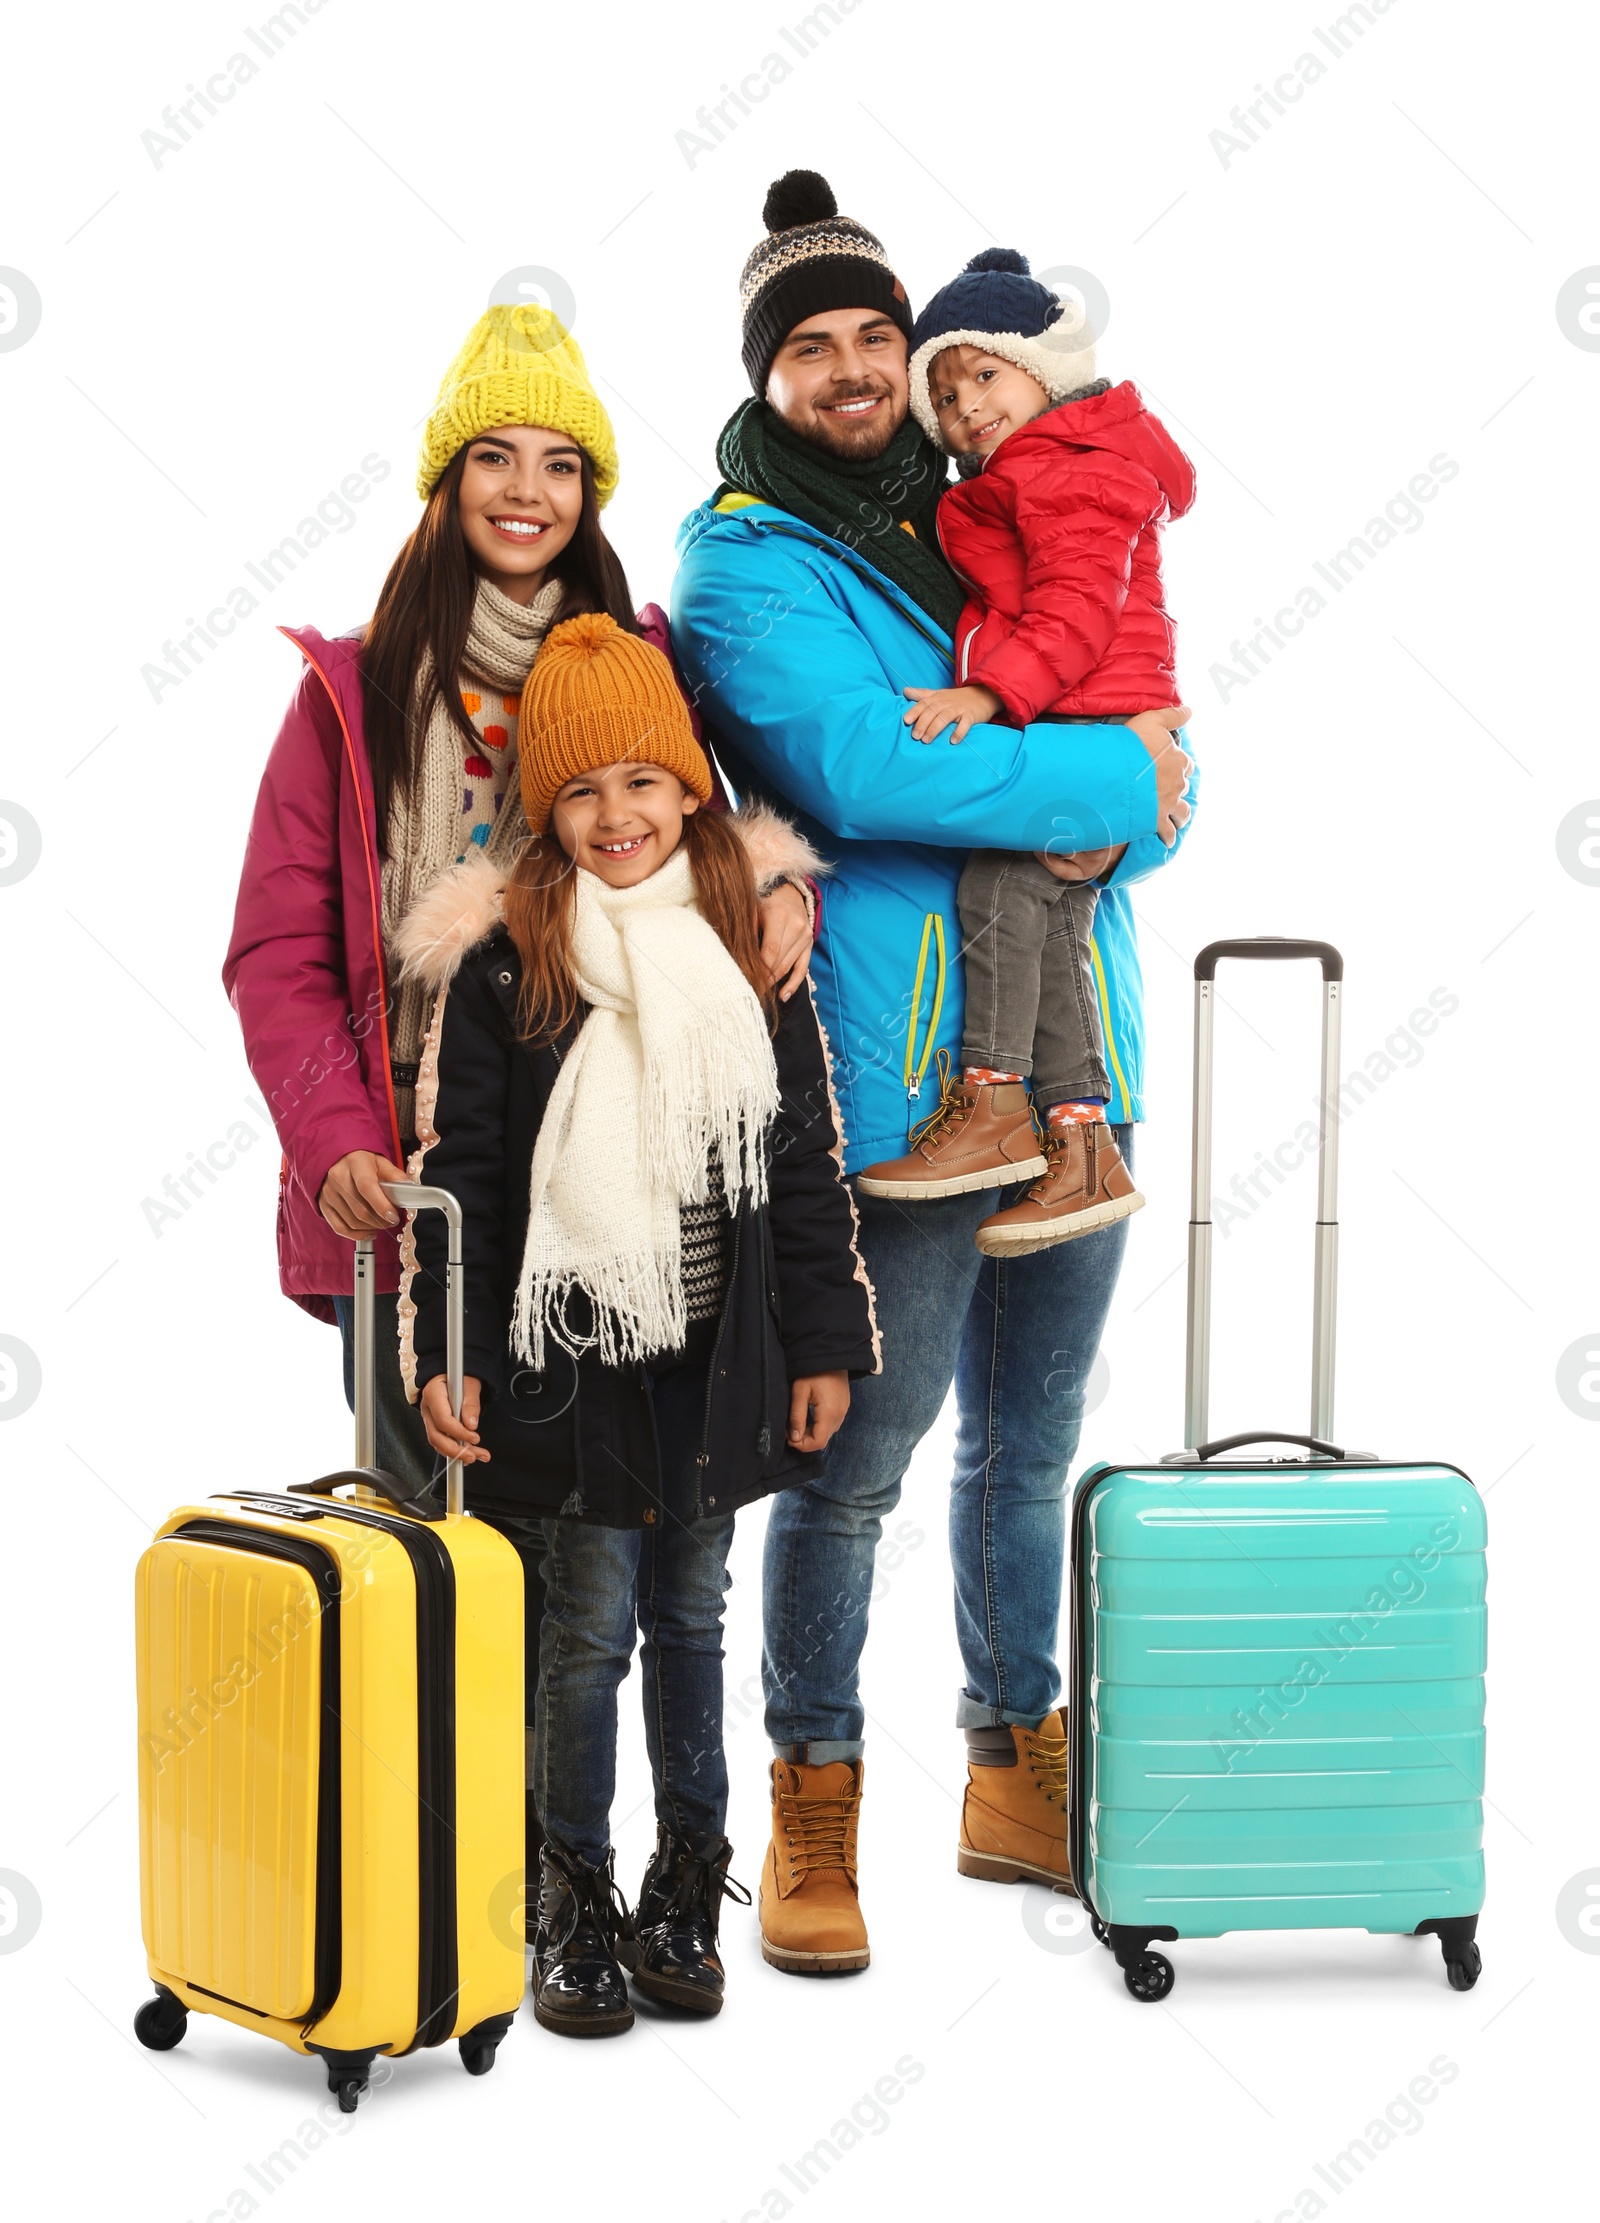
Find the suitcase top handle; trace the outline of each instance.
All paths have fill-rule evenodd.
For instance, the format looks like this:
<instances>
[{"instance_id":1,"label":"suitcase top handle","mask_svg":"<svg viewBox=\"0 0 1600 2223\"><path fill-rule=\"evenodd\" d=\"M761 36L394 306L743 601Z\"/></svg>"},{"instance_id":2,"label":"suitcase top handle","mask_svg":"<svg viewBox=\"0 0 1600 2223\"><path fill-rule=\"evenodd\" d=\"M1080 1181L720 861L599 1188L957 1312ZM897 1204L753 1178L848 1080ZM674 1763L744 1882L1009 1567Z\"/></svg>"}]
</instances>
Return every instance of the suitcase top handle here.
<instances>
[{"instance_id":1,"label":"suitcase top handle","mask_svg":"<svg viewBox=\"0 0 1600 2223\"><path fill-rule=\"evenodd\" d=\"M331 1498L342 1485L356 1485L371 1490L411 1516L429 1522L438 1522L444 1517L438 1505L426 1497L414 1494L400 1479L382 1468L371 1465L338 1470L309 1482L289 1485L289 1493Z\"/></svg>"},{"instance_id":2,"label":"suitcase top handle","mask_svg":"<svg viewBox=\"0 0 1600 2223\"><path fill-rule=\"evenodd\" d=\"M1223 957L1246 959L1284 959L1313 958L1319 961L1324 981L1339 981L1343 975L1342 954L1326 941L1272 936L1223 939L1209 944L1196 956L1193 974L1198 981L1214 980L1217 961Z\"/></svg>"},{"instance_id":3,"label":"suitcase top handle","mask_svg":"<svg viewBox=\"0 0 1600 2223\"><path fill-rule=\"evenodd\" d=\"M1246 1431L1207 1442L1197 1447L1195 1456L1201 1463L1216 1455L1251 1444L1272 1442L1300 1445L1316 1454L1333 1460L1344 1461L1348 1455L1343 1448L1312 1435L1270 1431Z\"/></svg>"}]
</instances>

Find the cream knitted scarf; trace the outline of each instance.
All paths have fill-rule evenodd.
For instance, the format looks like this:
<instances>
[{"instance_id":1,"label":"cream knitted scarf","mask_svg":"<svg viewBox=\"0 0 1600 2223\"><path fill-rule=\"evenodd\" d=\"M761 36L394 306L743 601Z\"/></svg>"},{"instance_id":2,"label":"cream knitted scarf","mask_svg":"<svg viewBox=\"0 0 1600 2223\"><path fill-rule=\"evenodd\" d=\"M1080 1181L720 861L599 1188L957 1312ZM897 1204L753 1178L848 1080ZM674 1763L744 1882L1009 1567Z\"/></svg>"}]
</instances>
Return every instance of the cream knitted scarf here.
<instances>
[{"instance_id":1,"label":"cream knitted scarf","mask_svg":"<svg viewBox=\"0 0 1600 2223\"><path fill-rule=\"evenodd\" d=\"M459 727L450 716L442 687L429 710L416 780L409 796L396 791L389 817L387 855L382 874L382 918L385 944L392 950L397 929L414 902L459 855L462 847L462 798L466 744ZM451 676L446 686L460 686L463 675L482 679L509 694L520 694L541 643L558 615L564 590L558 580L543 586L526 607L512 601L486 580L479 581L460 673ZM415 1062L420 1052L429 1001L427 991L415 982L400 987L391 1039L392 1054L401 1062ZM515 780L486 845L486 855L509 866L528 830ZM412 715L419 716L432 672L431 658L425 658L413 684Z\"/></svg>"},{"instance_id":2,"label":"cream knitted scarf","mask_svg":"<svg viewBox=\"0 0 1600 2223\"><path fill-rule=\"evenodd\" d=\"M616 891L587 871L576 872L572 942L575 976L589 1011L552 1092L532 1159L528 1233L513 1313L512 1340L519 1355L536 1368L545 1364L545 1337L572 1351L596 1347L609 1365L680 1347L686 1330L680 1263L680 1207L707 1200L709 1155L717 1151L730 1211L746 1190L758 1204L766 1194L764 1136L780 1102L774 1052L760 1003L719 938L698 912L688 854L681 847L660 871L634 887ZM581 1290L593 1311L592 1329L574 1328L567 1316L572 1292Z\"/></svg>"}]
</instances>

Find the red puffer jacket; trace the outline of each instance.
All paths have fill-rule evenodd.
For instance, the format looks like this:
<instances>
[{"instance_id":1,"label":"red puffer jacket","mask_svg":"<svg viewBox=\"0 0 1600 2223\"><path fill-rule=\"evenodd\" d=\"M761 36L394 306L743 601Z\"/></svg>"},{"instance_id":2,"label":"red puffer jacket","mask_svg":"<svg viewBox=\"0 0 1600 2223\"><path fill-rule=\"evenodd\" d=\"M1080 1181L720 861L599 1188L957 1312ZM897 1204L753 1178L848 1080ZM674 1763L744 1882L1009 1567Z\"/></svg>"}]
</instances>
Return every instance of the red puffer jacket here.
<instances>
[{"instance_id":1,"label":"red puffer jacket","mask_svg":"<svg viewBox=\"0 0 1600 2223\"><path fill-rule=\"evenodd\" d=\"M1191 508L1195 485L1194 468L1128 381L1094 397L1054 407L1005 440L976 476L949 489L936 513L941 547L970 593L957 633L957 682L979 682L999 694L1016 724L1025 724L1050 711L1093 719L1177 704L1174 628L1166 610L1160 565L1159 526Z\"/></svg>"}]
</instances>

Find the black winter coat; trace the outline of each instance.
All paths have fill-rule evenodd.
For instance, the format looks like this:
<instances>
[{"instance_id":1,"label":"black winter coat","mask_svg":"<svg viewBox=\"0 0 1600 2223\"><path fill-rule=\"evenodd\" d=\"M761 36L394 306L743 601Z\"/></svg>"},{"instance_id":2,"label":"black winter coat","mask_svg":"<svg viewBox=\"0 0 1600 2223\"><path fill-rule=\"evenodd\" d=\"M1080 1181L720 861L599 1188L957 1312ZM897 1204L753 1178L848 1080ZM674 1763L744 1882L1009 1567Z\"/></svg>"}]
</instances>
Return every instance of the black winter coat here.
<instances>
[{"instance_id":1,"label":"black winter coat","mask_svg":"<svg viewBox=\"0 0 1600 2223\"><path fill-rule=\"evenodd\" d=\"M556 1350L539 1373L510 1350L509 1325L526 1239L531 1159L562 1057L575 1037L535 1045L518 1036L521 960L502 926L468 954L448 992L440 1041L436 1142L427 1152L421 1177L455 1193L464 1213L466 1372L480 1377L485 1395L479 1434L492 1459L468 1469L469 1482L542 1516L561 1513L620 1528L724 1514L816 1471L816 1458L793 1453L787 1442L789 1383L804 1375L842 1369L857 1377L878 1370L871 1291L856 1248L853 1205L840 1176L837 1130L819 1027L808 992L781 1005L773 1042L782 1103L768 1135L768 1200L759 1210L745 1194L735 1216L727 1292L711 1361L695 1504L665 1506L646 1369ZM415 1344L419 1386L445 1370L444 1225L439 1214L418 1215Z\"/></svg>"}]
</instances>

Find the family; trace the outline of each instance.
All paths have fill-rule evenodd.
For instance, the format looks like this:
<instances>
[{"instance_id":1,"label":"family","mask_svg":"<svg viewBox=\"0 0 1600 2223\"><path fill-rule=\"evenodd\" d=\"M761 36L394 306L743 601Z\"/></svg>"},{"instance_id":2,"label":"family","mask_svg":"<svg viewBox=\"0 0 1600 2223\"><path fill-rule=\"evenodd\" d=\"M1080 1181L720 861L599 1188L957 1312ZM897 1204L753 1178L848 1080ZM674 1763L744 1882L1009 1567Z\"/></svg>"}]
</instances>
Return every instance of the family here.
<instances>
[{"instance_id":1,"label":"family","mask_svg":"<svg viewBox=\"0 0 1600 2223\"><path fill-rule=\"evenodd\" d=\"M466 1461L467 1507L516 1546L527 1590L527 1820L534 2012L550 2031L592 2037L630 2026L629 1987L702 2015L723 2004L718 1912L732 1880L722 1730L722 1619L736 1512L767 1496L762 1676L774 1762L758 1911L765 1960L793 1975L838 1975L869 1963L856 1860L867 1726L858 1689L877 1544L911 1458L955 1384L959 1419L949 1518L967 1777L956 1860L966 1876L1067 1888L1067 1722L1057 1664L1068 1470L1132 1212L1143 1055L1141 985L1129 888L1175 855L1191 812L1159 533L1193 501L1192 468L1131 385L1097 377L1093 346L1019 253L983 251L916 316L882 245L812 171L777 181L741 280L742 359L751 389L718 438L718 490L683 523L669 618L635 601L601 519L620 479L613 429L571 335L542 307L492 307L465 340L426 423L417 485L425 507L359 631L294 634L306 662L257 798L224 978L284 1150L277 1224L283 1290L341 1332L352 1395L351 1242L378 1238L378 1463L426 1488L446 1456ZM611 1837L619 1691L637 1644L659 1835L631 1908L615 1883ZM446 1393L443 1229L396 1213L381 1184L410 1177L453 1190L465 1213L467 1376L459 1414Z\"/></svg>"}]
</instances>

